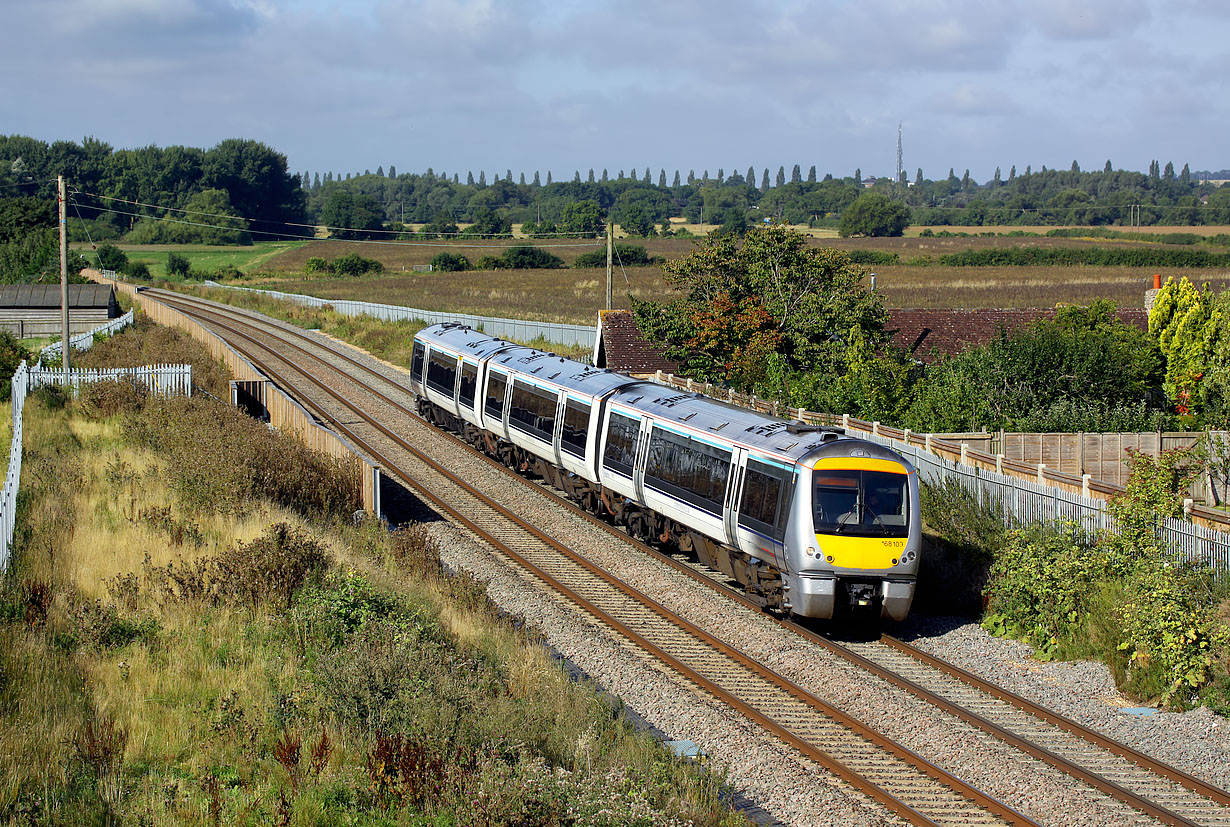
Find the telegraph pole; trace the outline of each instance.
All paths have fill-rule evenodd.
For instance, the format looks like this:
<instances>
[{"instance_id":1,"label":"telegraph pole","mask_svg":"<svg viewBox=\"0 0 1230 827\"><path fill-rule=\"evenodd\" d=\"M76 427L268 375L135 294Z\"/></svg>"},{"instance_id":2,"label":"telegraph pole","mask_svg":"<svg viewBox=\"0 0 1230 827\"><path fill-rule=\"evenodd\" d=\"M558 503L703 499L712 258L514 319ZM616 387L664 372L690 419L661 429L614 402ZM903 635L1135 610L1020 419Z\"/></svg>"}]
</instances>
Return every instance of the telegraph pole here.
<instances>
[{"instance_id":1,"label":"telegraph pole","mask_svg":"<svg viewBox=\"0 0 1230 827\"><path fill-rule=\"evenodd\" d=\"M613 248L613 222L608 222L607 233L606 287L606 309L611 311L613 304L613 271L612 264L613 258L612 254Z\"/></svg>"},{"instance_id":2,"label":"telegraph pole","mask_svg":"<svg viewBox=\"0 0 1230 827\"><path fill-rule=\"evenodd\" d=\"M65 386L69 384L70 358L70 351L69 340L70 336L68 282L66 214L66 186L63 176L57 176L58 190L58 209L59 229L62 335L62 361Z\"/></svg>"}]
</instances>

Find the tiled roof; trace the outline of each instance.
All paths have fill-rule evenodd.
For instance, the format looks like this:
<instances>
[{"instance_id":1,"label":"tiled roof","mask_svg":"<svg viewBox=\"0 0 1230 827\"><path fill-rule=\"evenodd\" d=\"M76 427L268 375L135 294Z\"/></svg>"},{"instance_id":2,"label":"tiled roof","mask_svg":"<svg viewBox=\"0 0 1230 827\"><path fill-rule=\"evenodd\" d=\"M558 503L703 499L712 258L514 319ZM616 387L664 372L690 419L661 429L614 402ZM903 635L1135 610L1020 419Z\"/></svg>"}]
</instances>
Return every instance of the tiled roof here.
<instances>
[{"instance_id":1,"label":"tiled roof","mask_svg":"<svg viewBox=\"0 0 1230 827\"><path fill-rule=\"evenodd\" d=\"M1037 320L1053 317L1056 311L1052 309L987 309L967 310L945 309L897 309L889 311L889 320L886 326L892 332L892 343L924 362L932 362L934 353L949 354L987 343L995 337L1001 327L1010 332L1027 326ZM1147 330L1147 312L1142 309L1119 309L1115 314L1118 320Z\"/></svg>"},{"instance_id":2,"label":"tiled roof","mask_svg":"<svg viewBox=\"0 0 1230 827\"><path fill-rule=\"evenodd\" d=\"M923 362L934 362L934 354L950 354L990 342L1002 327L1008 331L1019 330L1037 320L1055 316L1055 309L897 309L890 311L886 328L892 333L892 343ZM662 355L662 346L646 341L639 331L630 310L610 310L599 313L599 339L596 365L613 370L640 375L656 372L679 373L679 366ZM1118 320L1147 330L1148 311L1137 308L1116 310Z\"/></svg>"},{"instance_id":3,"label":"tiled roof","mask_svg":"<svg viewBox=\"0 0 1230 827\"><path fill-rule=\"evenodd\" d=\"M659 370L668 373L676 373L680 370L678 364L665 358L662 345L647 341L637 326L630 310L605 310L599 312L598 341L595 365L610 370L637 375L651 374Z\"/></svg>"},{"instance_id":4,"label":"tiled roof","mask_svg":"<svg viewBox=\"0 0 1230 827\"><path fill-rule=\"evenodd\" d=\"M60 307L60 288L58 284L50 285L16 284L14 285L0 285L0 307L17 308L41 308ZM113 289L110 285L94 284L69 284L68 288L69 308L109 308Z\"/></svg>"}]
</instances>

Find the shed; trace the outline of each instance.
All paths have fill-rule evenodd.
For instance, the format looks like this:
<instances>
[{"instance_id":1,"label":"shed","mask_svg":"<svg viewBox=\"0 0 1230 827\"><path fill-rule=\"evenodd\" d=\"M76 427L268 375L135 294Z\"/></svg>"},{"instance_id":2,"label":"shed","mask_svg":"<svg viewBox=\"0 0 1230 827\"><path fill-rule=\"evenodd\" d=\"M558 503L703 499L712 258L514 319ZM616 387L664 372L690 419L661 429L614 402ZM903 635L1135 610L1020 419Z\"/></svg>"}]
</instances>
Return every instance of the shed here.
<instances>
[{"instance_id":1,"label":"shed","mask_svg":"<svg viewBox=\"0 0 1230 827\"><path fill-rule=\"evenodd\" d=\"M0 285L0 328L9 331L18 338L61 336L61 298L59 285L19 284L15 285ZM109 284L70 284L68 287L70 334L82 333L93 329L120 315L115 293Z\"/></svg>"}]
</instances>

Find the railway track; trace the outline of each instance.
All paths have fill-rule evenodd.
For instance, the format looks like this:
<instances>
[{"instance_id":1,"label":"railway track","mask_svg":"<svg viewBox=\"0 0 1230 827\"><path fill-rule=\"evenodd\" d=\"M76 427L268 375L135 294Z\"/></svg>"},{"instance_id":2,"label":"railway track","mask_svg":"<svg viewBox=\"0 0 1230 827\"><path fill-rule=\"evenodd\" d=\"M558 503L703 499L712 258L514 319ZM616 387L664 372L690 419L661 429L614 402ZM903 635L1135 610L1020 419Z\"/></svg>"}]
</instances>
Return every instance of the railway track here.
<instances>
[{"instance_id":1,"label":"railway track","mask_svg":"<svg viewBox=\"0 0 1230 827\"><path fill-rule=\"evenodd\" d=\"M227 332L229 340L271 374L296 373L333 399L328 403L307 403L390 469L401 468L401 479L488 544L681 675L694 686L760 724L807 757L838 775L907 821L924 824L1033 823L1029 819L875 732L686 619L678 617L531 526L510 527L508 509L482 502L477 492L451 473L431 468L431 458L392 432L362 421L383 414L362 411L346 397L375 393L380 408L400 411L407 425L423 429L423 442L437 445L445 435L410 414L408 392L393 378L309 336L228 308L243 321L222 321L220 307L176 294L158 294L160 298ZM777 620L798 635L940 709L1161 822L1178 825L1230 825L1230 795L1150 759L976 679L892 639L840 646L800 627ZM318 361L322 350L368 379L313 377L276 350L287 347L257 343L272 328L299 338ZM640 549L749 606L743 597L655 550ZM380 394L366 384L373 380L390 385L389 394ZM381 440L389 440L407 456L391 456ZM594 523L626 542L632 541L598 520ZM592 518L552 494L573 513ZM479 456L455 439L452 446Z\"/></svg>"}]
</instances>

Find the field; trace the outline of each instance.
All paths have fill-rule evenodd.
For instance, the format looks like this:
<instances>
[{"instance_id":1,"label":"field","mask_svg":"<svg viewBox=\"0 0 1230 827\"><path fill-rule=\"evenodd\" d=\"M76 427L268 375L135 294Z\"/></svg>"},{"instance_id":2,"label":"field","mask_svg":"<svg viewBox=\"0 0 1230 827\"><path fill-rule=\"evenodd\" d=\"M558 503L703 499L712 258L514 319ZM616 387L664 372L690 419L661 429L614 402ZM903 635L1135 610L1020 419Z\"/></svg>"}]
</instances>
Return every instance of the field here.
<instances>
[{"instance_id":1,"label":"field","mask_svg":"<svg viewBox=\"0 0 1230 827\"><path fill-rule=\"evenodd\" d=\"M333 241L260 243L250 248L151 247L128 248L130 257L151 262L151 272L160 276L168 250L187 256L195 269L206 272L231 264L247 274L242 284L335 299L353 299L437 310L592 325L605 302L605 268L427 273L413 270L446 249L474 261L484 255L498 255L511 244L536 243L571 264L581 253L604 248L603 240L519 240L512 241L482 240L461 241L431 240L389 243L366 243ZM1145 290L1151 285L1153 275L1187 277L1222 291L1230 284L1230 271L1217 269L1069 266L956 267L922 263L948 253L1023 245L1046 248L1168 246L1142 241L1040 237L1051 227L975 228L935 228L955 235L920 237L921 228L911 228L907 237L844 239L829 237L831 229L812 230L813 243L847 250L897 254L900 264L863 266L877 275L877 288L890 308L1036 308L1108 298L1121 307L1143 307ZM661 266L622 267L616 262L612 303L617 309L630 307L629 298L668 300L674 293L664 280ZM312 256L333 260L350 252L382 262L384 274L353 278L304 275L304 264ZM667 259L681 258L694 248L693 238L630 240L645 247L651 255ZM1228 231L1223 227L1202 227L1198 232L1209 235ZM1039 237L1005 235L1017 230L1038 233ZM1191 228L1151 228L1158 232L1184 231Z\"/></svg>"},{"instance_id":2,"label":"field","mask_svg":"<svg viewBox=\"0 0 1230 827\"><path fill-rule=\"evenodd\" d=\"M259 242L249 246L232 246L220 247L197 245L116 245L127 254L130 260L146 262L153 276L165 276L165 267L168 253L173 252L187 257L195 268L202 271L213 271L226 267L234 267L244 271L260 267L273 258L296 248L311 243L306 241L278 241L274 242ZM75 244L73 248L90 258L89 245Z\"/></svg>"}]
</instances>

